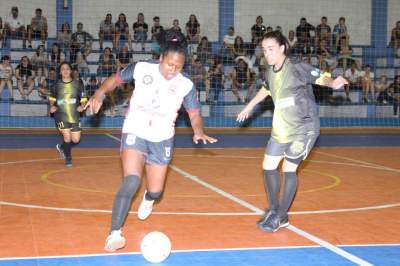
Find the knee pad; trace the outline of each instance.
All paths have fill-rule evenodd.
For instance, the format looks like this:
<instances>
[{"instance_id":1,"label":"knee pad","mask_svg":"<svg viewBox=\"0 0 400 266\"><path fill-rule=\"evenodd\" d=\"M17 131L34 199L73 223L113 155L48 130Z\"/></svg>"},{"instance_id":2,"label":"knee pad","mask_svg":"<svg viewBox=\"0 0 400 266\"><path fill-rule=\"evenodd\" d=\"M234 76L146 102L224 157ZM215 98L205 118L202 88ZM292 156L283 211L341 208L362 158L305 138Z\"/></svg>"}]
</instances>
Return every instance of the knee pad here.
<instances>
[{"instance_id":1,"label":"knee pad","mask_svg":"<svg viewBox=\"0 0 400 266\"><path fill-rule=\"evenodd\" d=\"M153 192L147 191L145 196L146 200L157 200L161 197L162 193L163 192Z\"/></svg>"}]
</instances>

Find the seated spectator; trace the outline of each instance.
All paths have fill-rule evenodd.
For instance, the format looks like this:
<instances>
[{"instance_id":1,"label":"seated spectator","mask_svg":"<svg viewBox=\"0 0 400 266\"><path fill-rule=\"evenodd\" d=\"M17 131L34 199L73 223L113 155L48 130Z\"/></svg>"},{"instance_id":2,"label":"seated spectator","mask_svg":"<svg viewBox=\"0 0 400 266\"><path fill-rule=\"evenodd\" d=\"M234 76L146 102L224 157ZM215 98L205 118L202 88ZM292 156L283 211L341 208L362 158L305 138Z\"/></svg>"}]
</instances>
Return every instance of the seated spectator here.
<instances>
[{"instance_id":1,"label":"seated spectator","mask_svg":"<svg viewBox=\"0 0 400 266\"><path fill-rule=\"evenodd\" d=\"M315 27L309 23L307 21L304 17L300 19L300 24L296 27L297 47L298 52L302 57L302 55L306 55L310 56L312 51L312 47L314 42L315 31Z\"/></svg>"},{"instance_id":2,"label":"seated spectator","mask_svg":"<svg viewBox=\"0 0 400 266\"><path fill-rule=\"evenodd\" d=\"M394 79L394 82L390 85L388 91L389 89L390 96L392 97L393 105L393 115L396 116L397 116L398 112L398 108L400 100L400 75L396 75ZM400 116L400 113L399 114Z\"/></svg>"},{"instance_id":3,"label":"seated spectator","mask_svg":"<svg viewBox=\"0 0 400 266\"><path fill-rule=\"evenodd\" d=\"M266 32L266 28L263 24L263 17L261 16L257 16L256 21L256 22L251 28L251 36L252 47L251 47L253 51L257 45L259 40L262 39L263 36Z\"/></svg>"},{"instance_id":4,"label":"seated spectator","mask_svg":"<svg viewBox=\"0 0 400 266\"><path fill-rule=\"evenodd\" d=\"M115 44L117 49L119 49L121 40L126 42L127 41L130 48L132 47L132 41L131 36L129 32L129 25L126 20L126 16L124 13L120 13L117 21L115 24L115 33L116 39Z\"/></svg>"},{"instance_id":5,"label":"seated spectator","mask_svg":"<svg viewBox=\"0 0 400 266\"><path fill-rule=\"evenodd\" d=\"M130 64L133 63L133 59L131 51L129 51L128 45L124 45L124 46L121 50L117 55L116 58L117 66L117 70L120 71Z\"/></svg>"},{"instance_id":6,"label":"seated spectator","mask_svg":"<svg viewBox=\"0 0 400 266\"><path fill-rule=\"evenodd\" d=\"M343 61L343 65L347 70L348 66L348 65L352 64L355 61L352 57L353 51L352 47L348 45L348 42L347 42L345 37L342 37L337 48L337 54L338 52L337 59L339 61Z\"/></svg>"},{"instance_id":7,"label":"seated spectator","mask_svg":"<svg viewBox=\"0 0 400 266\"><path fill-rule=\"evenodd\" d=\"M385 75L381 75L379 79L375 84L375 89L378 95L377 98L377 102L381 104L386 104L390 102L390 98L391 98L389 94L389 89L388 91L390 84L388 83L387 76Z\"/></svg>"},{"instance_id":8,"label":"seated spectator","mask_svg":"<svg viewBox=\"0 0 400 266\"><path fill-rule=\"evenodd\" d=\"M28 57L27 56L23 56L20 61L19 65L17 66L15 70L15 74L17 81L17 86L23 100L26 100L32 92L34 87L34 73L33 68ZM25 93L25 88L27 88L27 90Z\"/></svg>"},{"instance_id":9,"label":"seated spectator","mask_svg":"<svg viewBox=\"0 0 400 266\"><path fill-rule=\"evenodd\" d=\"M212 60L212 47L208 40L209 39L205 36L204 35L201 39L199 44L197 48L197 52L196 55L197 55L197 59L199 59L203 65L208 64L210 64Z\"/></svg>"},{"instance_id":10,"label":"seated spectator","mask_svg":"<svg viewBox=\"0 0 400 266\"><path fill-rule=\"evenodd\" d=\"M85 91L87 96L90 97L93 95L94 95L95 91L99 88L100 84L97 81L96 76L91 76L88 83L85 87Z\"/></svg>"},{"instance_id":11,"label":"seated spectator","mask_svg":"<svg viewBox=\"0 0 400 266\"><path fill-rule=\"evenodd\" d=\"M297 38L294 31L292 30L290 30L288 34L289 50L290 53L297 54Z\"/></svg>"},{"instance_id":12,"label":"seated spectator","mask_svg":"<svg viewBox=\"0 0 400 266\"><path fill-rule=\"evenodd\" d=\"M4 87L7 86L7 88L9 92L9 97L10 101L13 101L13 83L12 78L14 74L13 68L12 67L10 63L10 58L8 55L4 55L1 59L0 66L0 100L1 100Z\"/></svg>"},{"instance_id":13,"label":"seated spectator","mask_svg":"<svg viewBox=\"0 0 400 266\"><path fill-rule=\"evenodd\" d=\"M86 58L86 56L80 52L78 52L76 56L75 60L72 64L72 67L79 73L79 77L81 77L86 78L89 74L90 72Z\"/></svg>"},{"instance_id":14,"label":"seated spectator","mask_svg":"<svg viewBox=\"0 0 400 266\"><path fill-rule=\"evenodd\" d=\"M218 102L219 97L222 93L224 89L225 83L225 78L222 61L218 60L214 60L213 64L212 66L208 72L206 86L206 102L214 102L214 103Z\"/></svg>"},{"instance_id":15,"label":"seated spectator","mask_svg":"<svg viewBox=\"0 0 400 266\"><path fill-rule=\"evenodd\" d=\"M333 93L333 89L329 87L321 85L313 84L312 85L315 98L318 103L328 103L331 101ZM320 61L319 67L321 74L321 76L327 77L331 77L332 76L330 72L329 68L326 62L327 61Z\"/></svg>"},{"instance_id":16,"label":"seated spectator","mask_svg":"<svg viewBox=\"0 0 400 266\"><path fill-rule=\"evenodd\" d=\"M332 53L330 49L326 44L327 41L325 39L321 39L318 46L316 50L316 54L319 61L324 61L330 64L333 64Z\"/></svg>"},{"instance_id":17,"label":"seated spectator","mask_svg":"<svg viewBox=\"0 0 400 266\"><path fill-rule=\"evenodd\" d=\"M264 50L262 46L262 39L259 39L257 46L256 45L254 53L255 59L255 61L253 65L255 65L259 67L259 71L265 71L267 66L267 62L266 62L264 54Z\"/></svg>"},{"instance_id":18,"label":"seated spectator","mask_svg":"<svg viewBox=\"0 0 400 266\"><path fill-rule=\"evenodd\" d=\"M235 59L236 65L232 71L230 75L232 82L232 92L236 97L238 102L247 102L251 99L254 87L254 73L252 73L249 67L249 62L248 58L244 56L241 56ZM246 97L243 99L239 94L239 90L246 90Z\"/></svg>"},{"instance_id":19,"label":"seated spectator","mask_svg":"<svg viewBox=\"0 0 400 266\"><path fill-rule=\"evenodd\" d=\"M196 89L197 89L198 99L200 99L200 91L206 88L205 83L205 82L207 78L207 73L199 58L197 58L192 61L192 63L188 69L188 73L190 78L194 84Z\"/></svg>"},{"instance_id":20,"label":"seated spectator","mask_svg":"<svg viewBox=\"0 0 400 266\"><path fill-rule=\"evenodd\" d=\"M348 81L350 83L347 85L345 85L345 91L347 100L349 101L349 91L352 90L360 90L362 89L361 80L361 72L359 71L359 67L356 60L351 65L351 67L345 71L344 76Z\"/></svg>"},{"instance_id":21,"label":"seated spectator","mask_svg":"<svg viewBox=\"0 0 400 266\"><path fill-rule=\"evenodd\" d=\"M334 47L338 47L339 45L340 40L343 39L346 41L346 42L348 46L349 41L349 37L347 27L345 24L345 19L344 17L340 17L338 21L338 24L335 25L333 31L333 41Z\"/></svg>"},{"instance_id":22,"label":"seated spectator","mask_svg":"<svg viewBox=\"0 0 400 266\"><path fill-rule=\"evenodd\" d=\"M53 43L52 48L48 56L48 68L52 68L57 69L60 64L65 60L65 56L63 52L61 50L58 43Z\"/></svg>"},{"instance_id":23,"label":"seated spectator","mask_svg":"<svg viewBox=\"0 0 400 266\"><path fill-rule=\"evenodd\" d=\"M243 38L240 36L236 36L235 40L234 41L233 51L234 59L238 58L240 56L246 56L247 54L247 50L244 43Z\"/></svg>"},{"instance_id":24,"label":"seated spectator","mask_svg":"<svg viewBox=\"0 0 400 266\"><path fill-rule=\"evenodd\" d=\"M35 11L35 15L31 20L31 24L27 26L27 35L29 44L28 48L32 48L32 39L35 38L40 38L44 46L47 39L48 33L48 28L47 19L46 17L42 15L42 9L38 8Z\"/></svg>"},{"instance_id":25,"label":"seated spectator","mask_svg":"<svg viewBox=\"0 0 400 266\"><path fill-rule=\"evenodd\" d=\"M152 35L151 39L154 40L156 40L156 35L160 34L164 29L163 30L163 26L160 25L160 18L157 16L156 15L153 19L153 25L151 29L151 33Z\"/></svg>"},{"instance_id":26,"label":"seated spectator","mask_svg":"<svg viewBox=\"0 0 400 266\"><path fill-rule=\"evenodd\" d=\"M35 74L34 75L36 79L37 77L37 84L40 84L42 80L46 78L48 74L48 68L47 70L48 64L48 57L45 51L44 45L39 45L36 50L31 59L31 63Z\"/></svg>"},{"instance_id":27,"label":"seated spectator","mask_svg":"<svg viewBox=\"0 0 400 266\"><path fill-rule=\"evenodd\" d=\"M220 56L222 59L224 64L229 64L233 63L234 57L234 51L233 49L236 36L234 29L234 27L229 27L228 29L228 33L224 36L223 43L221 49Z\"/></svg>"},{"instance_id":28,"label":"seated spectator","mask_svg":"<svg viewBox=\"0 0 400 266\"><path fill-rule=\"evenodd\" d=\"M325 16L321 17L321 23L317 26L315 30L316 36L316 46L318 46L322 40L324 40L327 48L328 47L330 50L332 36L331 35L331 28L327 23L327 18L328 17Z\"/></svg>"},{"instance_id":29,"label":"seated spectator","mask_svg":"<svg viewBox=\"0 0 400 266\"><path fill-rule=\"evenodd\" d=\"M72 61L70 57L70 49L72 41L71 40L72 35L71 33L70 26L68 22L66 22L62 24L61 29L58 33L57 36L57 42L62 51L65 55L66 60L68 61Z\"/></svg>"},{"instance_id":30,"label":"seated spectator","mask_svg":"<svg viewBox=\"0 0 400 266\"><path fill-rule=\"evenodd\" d=\"M114 73L116 70L116 65L114 57L110 48L108 47L107 47L103 50L103 54L101 54L99 58L98 63L97 75L99 76L103 76L107 77Z\"/></svg>"},{"instance_id":31,"label":"seated spectator","mask_svg":"<svg viewBox=\"0 0 400 266\"><path fill-rule=\"evenodd\" d=\"M116 49L115 41L116 43L115 36L115 29L114 24L112 20L112 14L108 13L109 14L106 14L105 20L101 21L100 25L99 34L99 44L101 51L103 48L104 40L112 41L113 49Z\"/></svg>"},{"instance_id":32,"label":"seated spectator","mask_svg":"<svg viewBox=\"0 0 400 266\"><path fill-rule=\"evenodd\" d=\"M3 47L6 47L7 41L7 39L12 38L18 38L23 40L23 48L26 48L26 37L25 21L19 14L18 7L14 6L11 9L11 14L7 17L5 21L3 35L4 33L3 40Z\"/></svg>"},{"instance_id":33,"label":"seated spectator","mask_svg":"<svg viewBox=\"0 0 400 266\"><path fill-rule=\"evenodd\" d=\"M171 29L176 30L174 31L182 32L181 27L179 25L179 21L178 19L174 19L173 22Z\"/></svg>"},{"instance_id":34,"label":"seated spectator","mask_svg":"<svg viewBox=\"0 0 400 266\"><path fill-rule=\"evenodd\" d=\"M2 46L3 44L3 20L1 16L0 18L0 39Z\"/></svg>"},{"instance_id":35,"label":"seated spectator","mask_svg":"<svg viewBox=\"0 0 400 266\"><path fill-rule=\"evenodd\" d=\"M369 64L364 67L364 70L360 72L361 82L363 93L363 99L365 103L368 103L370 101L369 98L369 92L371 92L371 99L373 103L375 100L375 95L374 78L374 74L375 73L371 72Z\"/></svg>"},{"instance_id":36,"label":"seated spectator","mask_svg":"<svg viewBox=\"0 0 400 266\"><path fill-rule=\"evenodd\" d=\"M78 68L77 67L73 67L72 72L73 72L72 74L72 78L73 76L74 80L78 80L82 87L84 87L84 82L82 78L81 79L81 75Z\"/></svg>"},{"instance_id":37,"label":"seated spectator","mask_svg":"<svg viewBox=\"0 0 400 266\"><path fill-rule=\"evenodd\" d=\"M400 21L397 21L396 24L396 26L392 29L391 34L390 45L394 50L395 55L398 57L400 57Z\"/></svg>"},{"instance_id":38,"label":"seated spectator","mask_svg":"<svg viewBox=\"0 0 400 266\"><path fill-rule=\"evenodd\" d=\"M148 25L144 20L144 14L142 13L138 13L137 20L133 25L134 39L135 42L141 43L142 50L145 50L144 42L148 39L147 33L148 35Z\"/></svg>"},{"instance_id":39,"label":"seated spectator","mask_svg":"<svg viewBox=\"0 0 400 266\"><path fill-rule=\"evenodd\" d=\"M92 45L93 39L92 35L85 31L83 31L83 25L80 21L77 24L77 30L76 32L72 34L71 39L72 43L71 44L71 61L74 62L76 61L76 57L78 52L80 52L85 58L91 53L92 49Z\"/></svg>"},{"instance_id":40,"label":"seated spectator","mask_svg":"<svg viewBox=\"0 0 400 266\"><path fill-rule=\"evenodd\" d=\"M196 16L193 14L191 14L187 23L185 28L186 30L186 34L188 42L189 43L198 43L200 38L200 25L198 21Z\"/></svg>"},{"instance_id":41,"label":"seated spectator","mask_svg":"<svg viewBox=\"0 0 400 266\"><path fill-rule=\"evenodd\" d=\"M42 81L39 85L39 87L38 91L39 95L42 99L47 100L50 92L50 89L54 87L57 80L57 75L56 68L50 67L48 70L48 77Z\"/></svg>"}]
</instances>

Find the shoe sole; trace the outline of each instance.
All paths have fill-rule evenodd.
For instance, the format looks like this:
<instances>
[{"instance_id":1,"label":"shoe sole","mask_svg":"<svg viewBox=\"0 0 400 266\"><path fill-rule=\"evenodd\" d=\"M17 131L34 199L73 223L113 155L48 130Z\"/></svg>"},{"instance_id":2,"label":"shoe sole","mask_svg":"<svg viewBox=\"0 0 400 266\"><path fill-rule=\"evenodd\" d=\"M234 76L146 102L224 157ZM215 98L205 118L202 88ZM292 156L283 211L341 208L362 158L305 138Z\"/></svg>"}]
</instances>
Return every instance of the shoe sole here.
<instances>
[{"instance_id":1,"label":"shoe sole","mask_svg":"<svg viewBox=\"0 0 400 266\"><path fill-rule=\"evenodd\" d=\"M126 242L125 238L121 238L123 239L120 239L110 243L110 244L105 246L104 249L105 251L109 252L113 252L117 250L125 247Z\"/></svg>"}]
</instances>

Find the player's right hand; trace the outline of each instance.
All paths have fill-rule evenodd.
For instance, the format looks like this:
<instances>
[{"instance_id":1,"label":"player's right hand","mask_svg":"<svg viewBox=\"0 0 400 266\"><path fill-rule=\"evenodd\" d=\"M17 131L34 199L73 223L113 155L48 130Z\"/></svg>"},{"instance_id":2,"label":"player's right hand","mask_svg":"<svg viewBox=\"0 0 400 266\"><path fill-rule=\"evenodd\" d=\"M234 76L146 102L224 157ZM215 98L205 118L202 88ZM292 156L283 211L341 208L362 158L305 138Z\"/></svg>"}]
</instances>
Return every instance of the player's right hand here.
<instances>
[{"instance_id":1,"label":"player's right hand","mask_svg":"<svg viewBox=\"0 0 400 266\"><path fill-rule=\"evenodd\" d=\"M102 92L98 90L89 100L86 104L84 108L86 110L89 106L90 110L90 113L95 114L97 114L99 111L103 103L105 96Z\"/></svg>"}]
</instances>

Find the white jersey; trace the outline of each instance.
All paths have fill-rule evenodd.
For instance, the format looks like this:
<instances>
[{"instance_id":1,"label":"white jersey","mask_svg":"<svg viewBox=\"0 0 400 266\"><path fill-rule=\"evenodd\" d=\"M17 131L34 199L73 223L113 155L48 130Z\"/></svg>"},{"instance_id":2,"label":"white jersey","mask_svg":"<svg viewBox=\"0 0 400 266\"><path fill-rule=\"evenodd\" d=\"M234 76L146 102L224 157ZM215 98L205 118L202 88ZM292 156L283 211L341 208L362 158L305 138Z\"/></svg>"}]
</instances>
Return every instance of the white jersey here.
<instances>
[{"instance_id":1,"label":"white jersey","mask_svg":"<svg viewBox=\"0 0 400 266\"><path fill-rule=\"evenodd\" d=\"M139 62L135 65L131 64L120 72L118 72L116 78L121 82L127 82L133 79L135 80L135 88L132 95L129 108L123 126L122 132L134 134L139 137L153 142L157 142L168 139L173 137L175 133L175 121L182 104L188 112L194 111L199 112L200 106L196 96L196 92L192 81L188 78L180 74L170 80L166 80L160 73L158 63Z\"/></svg>"}]
</instances>

